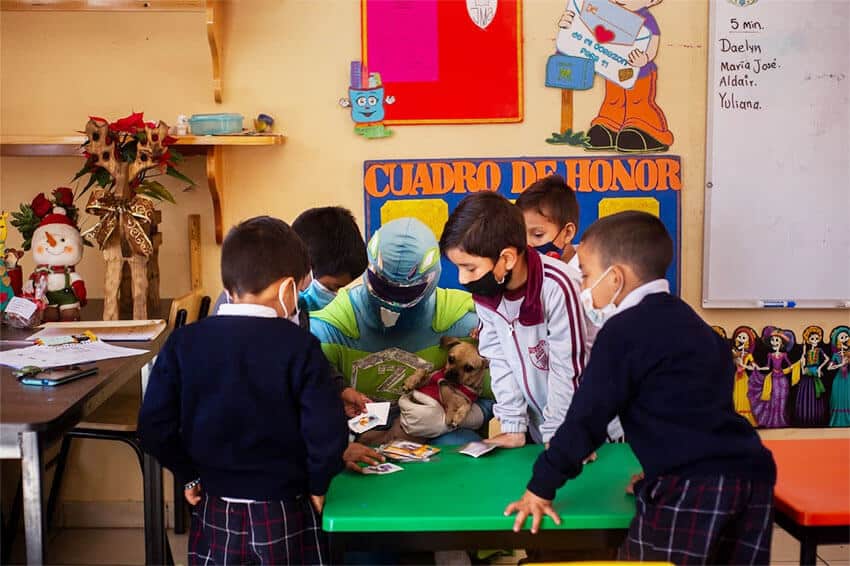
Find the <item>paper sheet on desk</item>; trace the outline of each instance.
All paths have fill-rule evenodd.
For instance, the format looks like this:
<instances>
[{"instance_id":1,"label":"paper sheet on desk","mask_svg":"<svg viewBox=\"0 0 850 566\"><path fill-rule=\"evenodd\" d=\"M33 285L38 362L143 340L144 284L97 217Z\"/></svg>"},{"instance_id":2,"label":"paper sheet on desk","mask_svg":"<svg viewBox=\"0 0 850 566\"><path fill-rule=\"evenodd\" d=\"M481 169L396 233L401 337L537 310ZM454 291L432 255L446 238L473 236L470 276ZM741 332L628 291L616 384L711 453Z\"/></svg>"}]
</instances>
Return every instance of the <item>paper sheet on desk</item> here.
<instances>
[{"instance_id":1,"label":"paper sheet on desk","mask_svg":"<svg viewBox=\"0 0 850 566\"><path fill-rule=\"evenodd\" d=\"M47 368L88 363L102 360L140 355L148 352L146 350L121 347L98 341L90 342L69 344L58 346L33 346L0 352L0 365L4 365L19 369L26 366L34 366L42 368Z\"/></svg>"},{"instance_id":2,"label":"paper sheet on desk","mask_svg":"<svg viewBox=\"0 0 850 566\"><path fill-rule=\"evenodd\" d=\"M148 341L153 340L161 334L167 326L165 320L129 320L125 321L87 321L47 323L38 328L42 329L28 338L30 340L51 337L81 334L88 330L92 331L100 340L113 341Z\"/></svg>"}]
</instances>

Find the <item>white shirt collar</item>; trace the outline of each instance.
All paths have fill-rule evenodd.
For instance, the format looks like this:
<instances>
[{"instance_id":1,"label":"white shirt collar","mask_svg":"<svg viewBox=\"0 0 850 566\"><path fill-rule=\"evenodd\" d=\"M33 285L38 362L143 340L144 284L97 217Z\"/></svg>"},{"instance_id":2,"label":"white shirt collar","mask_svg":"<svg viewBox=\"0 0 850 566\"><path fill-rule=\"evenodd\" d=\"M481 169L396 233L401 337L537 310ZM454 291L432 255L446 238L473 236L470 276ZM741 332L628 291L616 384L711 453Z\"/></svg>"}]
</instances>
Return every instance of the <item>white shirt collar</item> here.
<instances>
[{"instance_id":1,"label":"white shirt collar","mask_svg":"<svg viewBox=\"0 0 850 566\"><path fill-rule=\"evenodd\" d=\"M267 306L249 303L225 303L220 305L216 315L235 316L245 316L269 318L277 318L279 314L272 308Z\"/></svg>"},{"instance_id":2,"label":"white shirt collar","mask_svg":"<svg viewBox=\"0 0 850 566\"><path fill-rule=\"evenodd\" d=\"M660 293L669 293L669 282L665 279L656 279L645 284L631 291L623 300L617 308L616 313L618 314L628 309L637 305L648 295Z\"/></svg>"}]
</instances>

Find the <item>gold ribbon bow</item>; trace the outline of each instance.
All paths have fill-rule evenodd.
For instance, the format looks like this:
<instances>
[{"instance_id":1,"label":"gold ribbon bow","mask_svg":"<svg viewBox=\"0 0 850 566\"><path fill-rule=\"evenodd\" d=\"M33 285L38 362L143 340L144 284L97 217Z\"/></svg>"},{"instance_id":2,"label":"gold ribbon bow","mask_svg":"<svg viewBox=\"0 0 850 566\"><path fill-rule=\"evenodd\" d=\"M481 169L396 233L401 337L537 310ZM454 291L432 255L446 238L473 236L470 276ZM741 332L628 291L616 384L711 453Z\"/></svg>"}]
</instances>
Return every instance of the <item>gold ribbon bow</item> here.
<instances>
[{"instance_id":1,"label":"gold ribbon bow","mask_svg":"<svg viewBox=\"0 0 850 566\"><path fill-rule=\"evenodd\" d=\"M152 201L142 196L135 196L130 199L123 199L103 189L94 189L86 207L86 212L100 217L100 221L82 235L85 239L98 245L102 250L116 229L120 228L122 235L130 245L134 254L149 257L153 252L153 245L149 236L149 232L155 209Z\"/></svg>"}]
</instances>

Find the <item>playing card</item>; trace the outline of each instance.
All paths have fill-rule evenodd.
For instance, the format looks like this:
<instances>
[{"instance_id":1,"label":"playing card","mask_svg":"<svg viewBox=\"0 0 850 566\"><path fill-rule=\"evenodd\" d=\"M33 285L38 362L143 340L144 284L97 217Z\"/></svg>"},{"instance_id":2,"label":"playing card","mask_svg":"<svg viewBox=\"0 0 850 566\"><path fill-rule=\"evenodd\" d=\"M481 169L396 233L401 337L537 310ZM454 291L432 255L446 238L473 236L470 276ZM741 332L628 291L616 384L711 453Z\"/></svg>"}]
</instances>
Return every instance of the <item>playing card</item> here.
<instances>
[{"instance_id":1,"label":"playing card","mask_svg":"<svg viewBox=\"0 0 850 566\"><path fill-rule=\"evenodd\" d=\"M394 464L390 463L384 463L379 465L369 466L362 469L364 474L371 474L382 475L389 474L403 470L403 468Z\"/></svg>"},{"instance_id":2,"label":"playing card","mask_svg":"<svg viewBox=\"0 0 850 566\"><path fill-rule=\"evenodd\" d=\"M349 419L348 424L350 429L356 434L360 434L378 426L382 426L386 424L389 416L390 403L386 402L380 403L366 403L367 412Z\"/></svg>"},{"instance_id":3,"label":"playing card","mask_svg":"<svg viewBox=\"0 0 850 566\"><path fill-rule=\"evenodd\" d=\"M477 458L485 454L494 450L497 446L481 442L475 441L469 443L460 449L459 453L471 456Z\"/></svg>"},{"instance_id":4,"label":"playing card","mask_svg":"<svg viewBox=\"0 0 850 566\"><path fill-rule=\"evenodd\" d=\"M439 452L441 449L428 445L423 445L418 443L406 441L396 441L381 447L381 452L388 457L400 461L422 461Z\"/></svg>"}]
</instances>

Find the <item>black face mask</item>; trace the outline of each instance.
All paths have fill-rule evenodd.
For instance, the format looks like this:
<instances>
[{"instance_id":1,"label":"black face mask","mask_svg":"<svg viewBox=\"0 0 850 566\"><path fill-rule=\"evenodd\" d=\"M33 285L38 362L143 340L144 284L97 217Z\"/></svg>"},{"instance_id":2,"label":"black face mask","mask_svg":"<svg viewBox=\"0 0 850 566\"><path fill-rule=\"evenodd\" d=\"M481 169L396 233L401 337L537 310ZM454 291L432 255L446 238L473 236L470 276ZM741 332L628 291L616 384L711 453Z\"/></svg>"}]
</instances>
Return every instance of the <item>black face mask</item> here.
<instances>
[{"instance_id":1,"label":"black face mask","mask_svg":"<svg viewBox=\"0 0 850 566\"><path fill-rule=\"evenodd\" d=\"M477 280L471 281L463 285L471 294L481 296L492 297L502 293L505 287L510 280L511 272L507 272L502 282L498 282L495 277L494 272L491 270Z\"/></svg>"}]
</instances>

